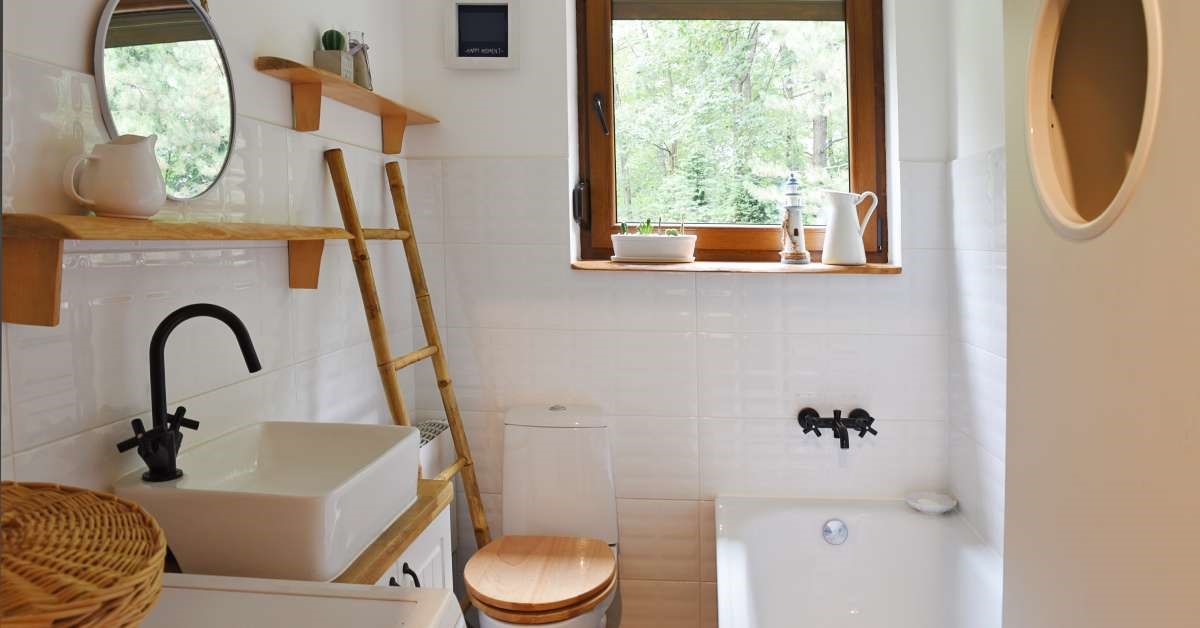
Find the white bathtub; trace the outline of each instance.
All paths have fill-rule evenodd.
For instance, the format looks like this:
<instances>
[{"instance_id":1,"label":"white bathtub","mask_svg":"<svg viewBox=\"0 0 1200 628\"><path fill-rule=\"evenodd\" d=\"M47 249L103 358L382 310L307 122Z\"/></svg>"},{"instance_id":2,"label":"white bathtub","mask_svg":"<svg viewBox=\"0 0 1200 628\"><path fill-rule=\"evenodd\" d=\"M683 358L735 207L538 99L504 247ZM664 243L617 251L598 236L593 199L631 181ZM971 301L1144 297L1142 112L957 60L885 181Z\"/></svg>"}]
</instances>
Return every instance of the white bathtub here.
<instances>
[{"instance_id":1,"label":"white bathtub","mask_svg":"<svg viewBox=\"0 0 1200 628\"><path fill-rule=\"evenodd\" d=\"M1002 564L1000 557L955 515L933 516L914 512L901 501L875 500L827 500L717 497L716 506L719 624L721 628L999 628L1001 613ZM841 519L848 527L848 539L840 546L825 542L821 531L829 519Z\"/></svg>"}]
</instances>

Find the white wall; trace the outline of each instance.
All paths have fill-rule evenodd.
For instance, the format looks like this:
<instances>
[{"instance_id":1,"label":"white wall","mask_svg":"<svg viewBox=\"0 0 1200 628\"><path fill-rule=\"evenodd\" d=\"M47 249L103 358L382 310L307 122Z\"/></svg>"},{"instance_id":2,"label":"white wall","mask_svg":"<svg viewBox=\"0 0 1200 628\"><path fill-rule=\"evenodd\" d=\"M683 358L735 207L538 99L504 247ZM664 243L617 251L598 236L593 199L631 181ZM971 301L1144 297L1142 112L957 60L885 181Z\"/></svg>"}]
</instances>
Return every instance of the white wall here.
<instances>
[{"instance_id":1,"label":"white wall","mask_svg":"<svg viewBox=\"0 0 1200 628\"><path fill-rule=\"evenodd\" d=\"M440 0L407 2L405 90L413 104L440 116L444 124L413 130L406 143L411 184L435 191L413 206L442 221L419 235L423 257L434 279L455 385L465 412L492 526L502 531L502 412L515 404L596 403L612 418L626 627L715 623L715 558L712 498L721 493L826 497L899 497L916 488L947 488L950 269L954 257L948 201L950 67L947 60L949 0L888 3L887 24L891 133L891 198L903 216L904 274L895 277L730 275L572 271L568 265L569 190L573 182L573 0L524 0L523 28L521 68L502 72L453 71L441 67ZM822 409L865 407L881 419L879 439L854 440L848 453L838 450L835 441L801 436L794 415L805 404ZM428 371L418 374L418 407L428 413L441 408Z\"/></svg>"},{"instance_id":2,"label":"white wall","mask_svg":"<svg viewBox=\"0 0 1200 628\"><path fill-rule=\"evenodd\" d=\"M470 71L447 69L444 64L443 27L447 3L439 0L411 0L404 2L402 74L409 105L440 118L441 124L413 129L406 140L406 156L411 158L498 157L567 157L567 139L576 121L566 106L575 96L569 92L569 77L575 74L574 48L574 1L561 0L528 0L517 18L520 37L519 67L511 71Z\"/></svg>"},{"instance_id":3,"label":"white wall","mask_svg":"<svg viewBox=\"0 0 1200 628\"><path fill-rule=\"evenodd\" d=\"M202 422L200 431L186 433L185 446L193 446L243 424L271 419L387 421L347 248L339 241L327 245L319 291L288 290L286 250L281 243L68 242L63 279L62 324L53 328L3 324L1 472L5 479L60 482L102 489L141 462L133 451L118 456L114 444L130 434L129 420L148 413L148 344L155 325L172 309L193 302L209 301L229 307L246 321L266 368L249 377L231 334L218 323L205 319L188 322L172 334L167 355L168 394ZM340 219L325 172L321 151L336 146L344 147L367 223L382 224L387 205L377 118L326 101L322 131L305 135L290 130L290 99L287 84L253 71L253 56L270 53L303 60L321 26L362 27L377 52L375 79L381 89L400 89L398 68L386 65L401 40L397 4L381 0L352 0L332 5L322 2L242 2L211 0L211 12L232 64L239 111L233 158L218 187L180 210L246 221L339 225ZM98 0L4 1L3 106L3 200L5 212L76 211L58 188L59 171L67 158L106 138L98 113L90 59L93 30L103 3ZM377 247L396 351L411 349L411 296L400 250Z\"/></svg>"},{"instance_id":4,"label":"white wall","mask_svg":"<svg viewBox=\"0 0 1200 628\"><path fill-rule=\"evenodd\" d=\"M1006 405L1006 277L1007 271L1003 96L1003 8L1001 0L961 0L952 4L950 59L952 64L952 135L953 159L950 164L951 235L954 249L950 357L950 484L969 523L999 552L1003 549Z\"/></svg>"},{"instance_id":5,"label":"white wall","mask_svg":"<svg viewBox=\"0 0 1200 628\"><path fill-rule=\"evenodd\" d=\"M1165 628L1195 626L1200 613L1196 584L1200 579L1200 490L1194 484L1200 476L1200 406L1200 336L1194 328L1200 297L1195 288L1200 252L1194 241L1200 230L1200 214L1195 211L1194 143L1200 132L1194 104L1200 95L1194 79L1200 4L1186 0L1161 0L1165 61L1159 128L1143 181L1126 210L1105 234L1084 243L1059 238L1042 216L1031 179L1023 132L1027 53L1039 0L1005 0L1009 237L1011 242L1008 393L1009 404L1005 563L1005 625L1016 628L1155 626Z\"/></svg>"},{"instance_id":6,"label":"white wall","mask_svg":"<svg viewBox=\"0 0 1200 628\"><path fill-rule=\"evenodd\" d=\"M950 130L952 157L967 157L993 149L1004 144L1003 7L1001 0L957 0L951 4L951 51L953 103L950 117L955 122Z\"/></svg>"}]
</instances>

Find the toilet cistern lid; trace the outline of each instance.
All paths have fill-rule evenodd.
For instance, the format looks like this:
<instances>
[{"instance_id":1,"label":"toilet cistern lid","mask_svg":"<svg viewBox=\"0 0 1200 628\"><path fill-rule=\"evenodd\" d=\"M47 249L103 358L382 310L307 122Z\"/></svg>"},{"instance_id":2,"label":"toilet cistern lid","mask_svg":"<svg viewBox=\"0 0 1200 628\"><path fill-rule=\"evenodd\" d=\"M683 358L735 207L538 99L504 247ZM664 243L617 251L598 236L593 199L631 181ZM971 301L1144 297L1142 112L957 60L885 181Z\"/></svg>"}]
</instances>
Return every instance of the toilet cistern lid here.
<instances>
[{"instance_id":1,"label":"toilet cistern lid","mask_svg":"<svg viewBox=\"0 0 1200 628\"><path fill-rule=\"evenodd\" d=\"M582 405L549 404L541 406L520 406L509 409L505 416L504 424L526 427L572 428L603 428L608 426L607 419L598 407Z\"/></svg>"},{"instance_id":2,"label":"toilet cistern lid","mask_svg":"<svg viewBox=\"0 0 1200 628\"><path fill-rule=\"evenodd\" d=\"M505 536L487 545L469 560L464 570L464 581L472 598L490 606L513 611L545 611L567 607L592 599L609 588L616 576L616 562L612 551L604 541L592 538L545 536Z\"/></svg>"}]
</instances>

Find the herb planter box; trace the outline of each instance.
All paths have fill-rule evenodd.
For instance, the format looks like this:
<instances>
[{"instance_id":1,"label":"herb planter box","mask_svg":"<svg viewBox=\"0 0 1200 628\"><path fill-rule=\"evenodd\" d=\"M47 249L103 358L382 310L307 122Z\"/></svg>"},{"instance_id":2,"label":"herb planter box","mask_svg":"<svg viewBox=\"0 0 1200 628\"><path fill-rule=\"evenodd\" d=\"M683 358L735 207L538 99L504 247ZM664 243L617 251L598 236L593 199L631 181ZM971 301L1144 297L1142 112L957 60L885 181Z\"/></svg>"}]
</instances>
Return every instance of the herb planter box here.
<instances>
[{"instance_id":1,"label":"herb planter box","mask_svg":"<svg viewBox=\"0 0 1200 628\"><path fill-rule=\"evenodd\" d=\"M613 261L622 262L657 263L682 263L693 262L697 236L689 234L676 235L656 234L613 234L612 241L614 250Z\"/></svg>"}]
</instances>

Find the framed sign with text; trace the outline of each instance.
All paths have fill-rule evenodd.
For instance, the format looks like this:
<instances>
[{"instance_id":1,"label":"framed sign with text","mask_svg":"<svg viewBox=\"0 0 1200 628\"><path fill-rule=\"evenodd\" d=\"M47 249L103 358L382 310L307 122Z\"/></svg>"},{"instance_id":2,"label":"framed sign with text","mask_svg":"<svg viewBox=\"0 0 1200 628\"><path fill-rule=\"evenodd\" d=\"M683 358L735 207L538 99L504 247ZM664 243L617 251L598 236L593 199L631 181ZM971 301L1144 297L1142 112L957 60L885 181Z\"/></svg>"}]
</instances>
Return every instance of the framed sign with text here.
<instances>
[{"instance_id":1,"label":"framed sign with text","mask_svg":"<svg viewBox=\"0 0 1200 628\"><path fill-rule=\"evenodd\" d=\"M448 3L445 34L445 53L447 67L459 69L509 69L517 67L517 56L518 48L517 29L519 0L452 0Z\"/></svg>"}]
</instances>

